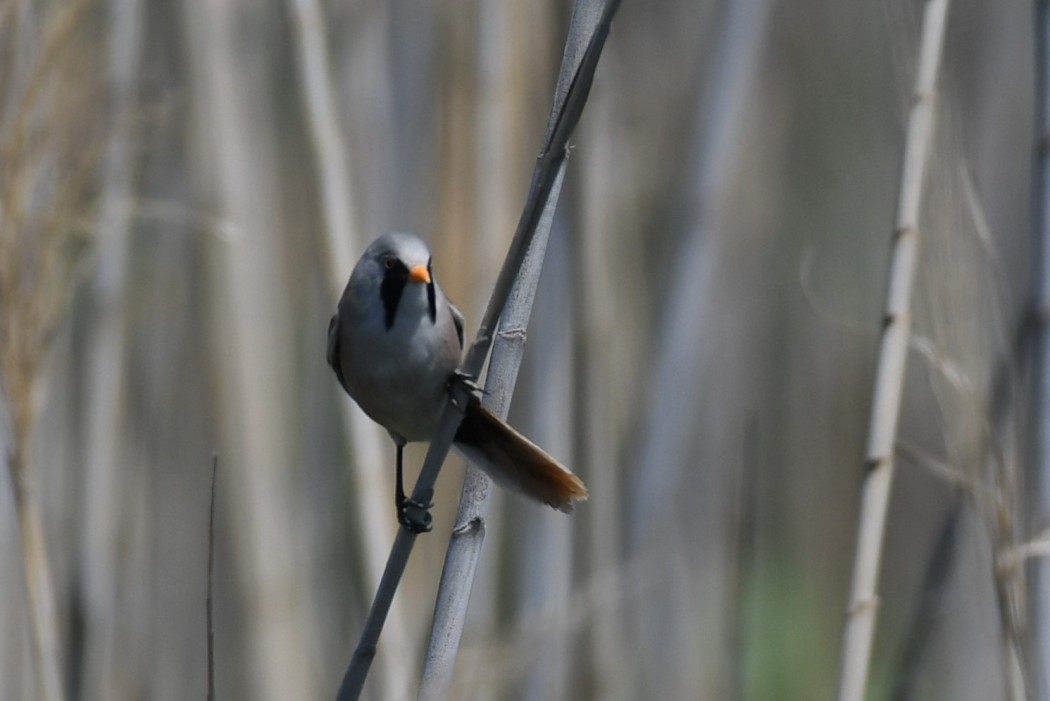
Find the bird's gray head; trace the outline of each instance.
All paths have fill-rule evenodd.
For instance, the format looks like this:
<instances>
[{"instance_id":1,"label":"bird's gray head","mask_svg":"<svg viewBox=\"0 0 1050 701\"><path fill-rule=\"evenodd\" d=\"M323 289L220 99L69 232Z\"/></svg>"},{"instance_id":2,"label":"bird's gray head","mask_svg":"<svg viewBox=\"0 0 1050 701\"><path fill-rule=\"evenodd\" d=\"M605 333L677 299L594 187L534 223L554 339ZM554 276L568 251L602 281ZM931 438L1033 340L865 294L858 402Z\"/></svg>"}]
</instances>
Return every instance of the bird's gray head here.
<instances>
[{"instance_id":1,"label":"bird's gray head","mask_svg":"<svg viewBox=\"0 0 1050 701\"><path fill-rule=\"evenodd\" d=\"M365 251L358 266L367 268L360 271L366 279L379 280L379 292L384 310L384 322L388 330L393 327L399 306L403 297L417 300L432 322L436 320L436 284L431 273L431 254L425 242L415 235L406 233L387 233L372 242ZM405 294L410 285L415 288L409 296Z\"/></svg>"},{"instance_id":2,"label":"bird's gray head","mask_svg":"<svg viewBox=\"0 0 1050 701\"><path fill-rule=\"evenodd\" d=\"M361 259L372 261L380 265L384 265L386 260L400 261L409 270L417 266L428 267L430 263L431 253L425 242L415 234L396 232L383 234L368 246Z\"/></svg>"}]
</instances>

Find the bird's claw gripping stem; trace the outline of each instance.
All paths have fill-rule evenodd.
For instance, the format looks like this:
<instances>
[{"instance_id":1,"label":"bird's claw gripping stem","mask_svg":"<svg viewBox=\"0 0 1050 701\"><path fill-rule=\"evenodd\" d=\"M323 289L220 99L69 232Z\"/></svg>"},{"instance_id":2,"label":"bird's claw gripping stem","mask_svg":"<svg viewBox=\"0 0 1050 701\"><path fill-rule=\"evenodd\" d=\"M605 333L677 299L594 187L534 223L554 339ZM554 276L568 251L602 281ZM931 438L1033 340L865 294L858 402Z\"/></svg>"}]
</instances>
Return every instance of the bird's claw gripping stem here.
<instances>
[{"instance_id":1,"label":"bird's claw gripping stem","mask_svg":"<svg viewBox=\"0 0 1050 701\"><path fill-rule=\"evenodd\" d=\"M453 373L450 383L457 383L463 386L472 394L477 396L484 394L484 389L478 385L476 379L467 373L457 368Z\"/></svg>"},{"instance_id":2,"label":"bird's claw gripping stem","mask_svg":"<svg viewBox=\"0 0 1050 701\"><path fill-rule=\"evenodd\" d=\"M413 533L420 534L432 531L432 517L429 511L433 504L422 504L408 497L405 497L398 502L398 520L400 524Z\"/></svg>"}]
</instances>

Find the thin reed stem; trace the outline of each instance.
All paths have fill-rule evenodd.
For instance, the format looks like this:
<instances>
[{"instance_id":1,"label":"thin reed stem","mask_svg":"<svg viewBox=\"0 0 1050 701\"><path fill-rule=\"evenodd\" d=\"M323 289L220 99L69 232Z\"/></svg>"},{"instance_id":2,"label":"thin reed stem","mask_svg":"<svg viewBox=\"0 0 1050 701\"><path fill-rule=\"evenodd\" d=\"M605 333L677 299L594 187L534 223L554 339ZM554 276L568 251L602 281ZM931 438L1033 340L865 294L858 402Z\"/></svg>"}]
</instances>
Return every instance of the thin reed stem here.
<instances>
[{"instance_id":1,"label":"thin reed stem","mask_svg":"<svg viewBox=\"0 0 1050 701\"><path fill-rule=\"evenodd\" d=\"M872 403L852 582L841 657L838 701L863 701L867 686L878 607L878 579L894 469L894 449L900 412L911 322L911 296L918 259L920 206L923 198L923 187L933 138L936 88L941 60L949 0L928 0L924 11L916 78L906 135L895 226L893 231L888 285Z\"/></svg>"}]
</instances>

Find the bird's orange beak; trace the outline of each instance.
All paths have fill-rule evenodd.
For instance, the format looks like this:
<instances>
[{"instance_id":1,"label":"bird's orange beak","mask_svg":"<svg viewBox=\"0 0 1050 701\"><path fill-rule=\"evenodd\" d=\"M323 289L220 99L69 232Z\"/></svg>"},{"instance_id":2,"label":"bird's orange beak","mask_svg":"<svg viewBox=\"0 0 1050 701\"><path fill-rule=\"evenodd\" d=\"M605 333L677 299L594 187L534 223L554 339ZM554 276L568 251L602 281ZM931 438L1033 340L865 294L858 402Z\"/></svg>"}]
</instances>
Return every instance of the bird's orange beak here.
<instances>
[{"instance_id":1,"label":"bird's orange beak","mask_svg":"<svg viewBox=\"0 0 1050 701\"><path fill-rule=\"evenodd\" d=\"M411 268L408 273L409 279L415 282L427 284L431 283L431 276L425 265L418 265Z\"/></svg>"}]
</instances>

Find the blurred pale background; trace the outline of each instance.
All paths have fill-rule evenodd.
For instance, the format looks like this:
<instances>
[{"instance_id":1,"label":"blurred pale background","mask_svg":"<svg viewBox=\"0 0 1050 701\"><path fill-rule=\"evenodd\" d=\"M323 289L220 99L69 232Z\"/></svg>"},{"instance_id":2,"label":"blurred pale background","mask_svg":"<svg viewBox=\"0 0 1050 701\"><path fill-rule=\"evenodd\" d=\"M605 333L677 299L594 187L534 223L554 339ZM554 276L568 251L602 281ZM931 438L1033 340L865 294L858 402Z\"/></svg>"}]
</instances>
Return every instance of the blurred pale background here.
<instances>
[{"instance_id":1,"label":"blurred pale background","mask_svg":"<svg viewBox=\"0 0 1050 701\"><path fill-rule=\"evenodd\" d=\"M416 231L432 244L435 272L474 330L510 239L545 128L570 2L226 0L1 0L0 10L0 303L1 353L26 343L31 361L6 365L0 446L29 439L27 474L41 508L63 679L72 700L204 698L207 512L212 454L219 454L214 595L218 699L328 699L336 692L394 534L392 444L351 406L324 362L325 327L353 262L371 238L389 229ZM834 692L888 250L922 4L917 0L867 2L667 0L625 3L615 21L573 148L511 415L513 424L582 474L593 495L571 518L496 493L456 675L454 699L826 699ZM1032 86L1031 2L959 1L951 11L915 307L917 315L901 429L902 460L891 507L871 699L1005 699L994 552L1031 532L1020 503L1019 395L992 402L996 371L1009 355L1028 282ZM463 467L451 459L438 482L434 533L419 539L366 688L368 699L413 698ZM31 660L28 605L11 475L4 470L0 501L0 700L38 698ZM962 503L946 563L929 565L946 511ZM943 575L932 610L920 595L932 573ZM1016 533L980 497L997 494ZM28 431L18 407L36 408ZM409 452L414 477L423 449Z\"/></svg>"}]
</instances>

